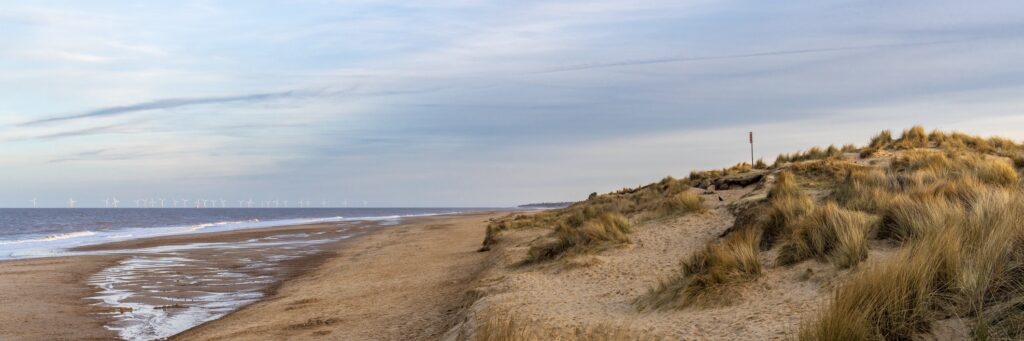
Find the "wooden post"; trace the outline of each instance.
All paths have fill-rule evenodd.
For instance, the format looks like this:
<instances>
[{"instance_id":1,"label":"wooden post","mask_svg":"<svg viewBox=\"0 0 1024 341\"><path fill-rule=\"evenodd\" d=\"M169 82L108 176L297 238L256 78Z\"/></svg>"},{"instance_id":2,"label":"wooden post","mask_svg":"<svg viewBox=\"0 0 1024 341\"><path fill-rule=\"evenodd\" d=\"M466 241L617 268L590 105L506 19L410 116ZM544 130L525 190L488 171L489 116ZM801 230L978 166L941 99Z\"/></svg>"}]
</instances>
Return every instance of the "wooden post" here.
<instances>
[{"instance_id":1,"label":"wooden post","mask_svg":"<svg viewBox=\"0 0 1024 341\"><path fill-rule=\"evenodd\" d=\"M755 166L754 165L754 158L753 139L753 135L752 131L750 132L749 133L749 139L751 155L751 167Z\"/></svg>"}]
</instances>

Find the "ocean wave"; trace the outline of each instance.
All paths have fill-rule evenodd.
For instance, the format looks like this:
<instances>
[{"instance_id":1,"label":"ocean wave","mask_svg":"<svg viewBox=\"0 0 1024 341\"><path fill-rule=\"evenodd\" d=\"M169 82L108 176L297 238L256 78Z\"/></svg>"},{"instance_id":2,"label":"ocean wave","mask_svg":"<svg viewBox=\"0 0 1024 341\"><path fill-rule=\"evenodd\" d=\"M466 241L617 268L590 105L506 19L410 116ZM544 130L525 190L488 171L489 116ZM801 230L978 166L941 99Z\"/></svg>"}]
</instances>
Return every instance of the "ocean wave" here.
<instances>
[{"instance_id":1,"label":"ocean wave","mask_svg":"<svg viewBox=\"0 0 1024 341\"><path fill-rule=\"evenodd\" d=\"M235 221L223 221L219 222L207 223L198 224L190 226L189 231L195 231L211 227L217 227L230 225L249 224L258 223L261 221L258 219L249 219L251 220Z\"/></svg>"},{"instance_id":2,"label":"ocean wave","mask_svg":"<svg viewBox=\"0 0 1024 341\"><path fill-rule=\"evenodd\" d=\"M61 240L75 238L92 236L97 233L93 231L78 231L69 233L52 235L40 238L35 238L16 240L4 241L0 241L0 245L4 245L19 244L28 243L45 242Z\"/></svg>"}]
</instances>

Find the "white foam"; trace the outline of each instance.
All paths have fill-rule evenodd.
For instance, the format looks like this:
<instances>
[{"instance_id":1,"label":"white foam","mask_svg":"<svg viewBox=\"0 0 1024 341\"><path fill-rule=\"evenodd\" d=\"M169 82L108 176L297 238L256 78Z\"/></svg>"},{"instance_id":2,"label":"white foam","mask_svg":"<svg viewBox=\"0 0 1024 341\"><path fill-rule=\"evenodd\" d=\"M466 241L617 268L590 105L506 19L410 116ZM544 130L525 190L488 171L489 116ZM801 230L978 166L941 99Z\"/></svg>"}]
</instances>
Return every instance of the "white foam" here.
<instances>
[{"instance_id":1,"label":"white foam","mask_svg":"<svg viewBox=\"0 0 1024 341\"><path fill-rule=\"evenodd\" d=\"M74 238L92 236L98 234L93 231L77 231L79 232L74 232L62 234L52 235L40 238L31 238L27 239L17 240L0 241L0 245L24 244L27 243L37 243L55 241Z\"/></svg>"},{"instance_id":2,"label":"white foam","mask_svg":"<svg viewBox=\"0 0 1024 341\"><path fill-rule=\"evenodd\" d=\"M237 221L226 221L180 226L137 228L127 228L108 231L82 231L43 237L33 237L17 240L0 240L0 259L48 257L75 254L65 250L77 247L105 243L115 240L124 240L196 233L204 233L256 228L299 225L319 223L361 221L375 221L380 222L384 225L395 225L403 218L432 216L448 214L456 214L460 212L378 216L374 217L352 217L348 218L340 216L313 218L301 218L263 221L256 219Z\"/></svg>"}]
</instances>

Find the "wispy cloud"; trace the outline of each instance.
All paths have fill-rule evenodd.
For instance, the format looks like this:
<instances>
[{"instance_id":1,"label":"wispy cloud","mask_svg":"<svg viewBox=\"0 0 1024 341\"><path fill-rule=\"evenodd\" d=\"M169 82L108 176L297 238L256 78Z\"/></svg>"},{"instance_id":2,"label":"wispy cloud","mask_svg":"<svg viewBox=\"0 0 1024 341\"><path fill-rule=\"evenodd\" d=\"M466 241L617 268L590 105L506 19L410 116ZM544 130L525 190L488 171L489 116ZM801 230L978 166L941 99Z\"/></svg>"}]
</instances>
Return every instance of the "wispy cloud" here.
<instances>
[{"instance_id":1,"label":"wispy cloud","mask_svg":"<svg viewBox=\"0 0 1024 341\"><path fill-rule=\"evenodd\" d=\"M47 162L52 163L60 163L78 161L94 161L98 160L109 161L117 161L132 160L160 155L165 155L172 154L175 152L163 151L121 151L108 148L78 152L65 156L51 159Z\"/></svg>"},{"instance_id":2,"label":"wispy cloud","mask_svg":"<svg viewBox=\"0 0 1024 341\"><path fill-rule=\"evenodd\" d=\"M945 40L907 43L881 44L854 46L797 49L770 51L695 57L671 57L620 61L601 63L594 63L563 67L528 73L526 74L545 74L596 69L612 68L616 67L655 64L724 60L793 55L863 50L903 48L961 43L976 39L957 39L955 40Z\"/></svg>"},{"instance_id":3,"label":"wispy cloud","mask_svg":"<svg viewBox=\"0 0 1024 341\"><path fill-rule=\"evenodd\" d=\"M108 107L71 115L59 116L24 122L20 126L29 126L50 123L100 117L107 117L154 110L200 105L243 102L258 102L278 99L336 95L340 92L330 91L289 90L291 91L247 94L234 96L210 97L181 98L163 99L122 106Z\"/></svg>"},{"instance_id":4,"label":"wispy cloud","mask_svg":"<svg viewBox=\"0 0 1024 341\"><path fill-rule=\"evenodd\" d=\"M71 137L84 136L117 132L126 127L137 124L135 122L131 122L129 123L121 123L73 130L33 136L14 139L15 140L51 140Z\"/></svg>"}]
</instances>

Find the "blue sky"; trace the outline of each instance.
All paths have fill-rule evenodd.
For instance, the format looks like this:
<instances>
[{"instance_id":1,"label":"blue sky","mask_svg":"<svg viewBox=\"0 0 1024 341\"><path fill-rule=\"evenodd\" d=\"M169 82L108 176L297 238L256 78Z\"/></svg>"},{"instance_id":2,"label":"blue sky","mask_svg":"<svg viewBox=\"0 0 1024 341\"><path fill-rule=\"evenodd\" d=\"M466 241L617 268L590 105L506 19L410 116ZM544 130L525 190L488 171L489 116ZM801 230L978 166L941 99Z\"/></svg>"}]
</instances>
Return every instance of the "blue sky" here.
<instances>
[{"instance_id":1,"label":"blue sky","mask_svg":"<svg viewBox=\"0 0 1024 341\"><path fill-rule=\"evenodd\" d=\"M770 160L778 153L827 144L862 143L879 130L915 125L1024 139L1024 5L1018 1L902 1L795 1L767 4L762 1L413 1L321 1L244 1L46 1L0 2L0 206L25 206L32 197L49 206L62 206L72 196L83 206L103 206L103 199L178 198L266 199L367 202L372 206L503 206L540 201L576 200L587 195L655 181L666 175L684 176L691 170L726 166L747 159L746 131L755 130L758 155Z\"/></svg>"}]
</instances>

